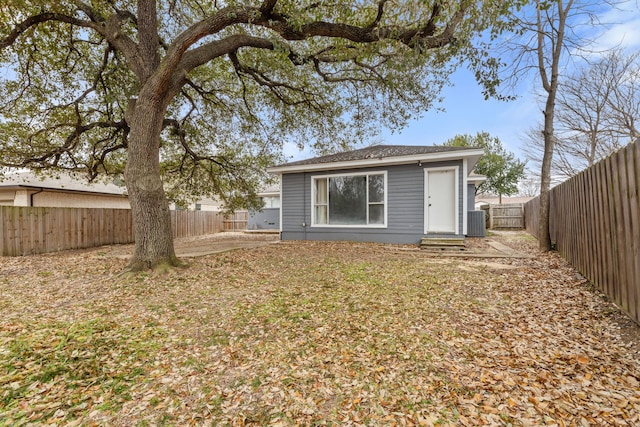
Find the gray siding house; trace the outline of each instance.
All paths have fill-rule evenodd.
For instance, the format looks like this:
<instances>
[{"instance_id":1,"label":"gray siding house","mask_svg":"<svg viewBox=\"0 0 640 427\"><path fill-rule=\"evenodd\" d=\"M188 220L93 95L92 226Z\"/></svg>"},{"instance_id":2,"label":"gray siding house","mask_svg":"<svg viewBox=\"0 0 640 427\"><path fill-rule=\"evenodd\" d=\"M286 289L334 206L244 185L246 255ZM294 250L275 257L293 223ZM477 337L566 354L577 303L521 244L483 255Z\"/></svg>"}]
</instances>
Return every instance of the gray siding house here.
<instances>
[{"instance_id":1,"label":"gray siding house","mask_svg":"<svg viewBox=\"0 0 640 427\"><path fill-rule=\"evenodd\" d=\"M267 170L280 176L280 231L282 240L340 240L408 244L418 244L423 237L463 237L467 235L468 211L474 210L474 184L482 181L477 177L469 179L471 171L483 153L482 149L459 147L425 146L375 145L367 148L283 164Z\"/></svg>"}]
</instances>

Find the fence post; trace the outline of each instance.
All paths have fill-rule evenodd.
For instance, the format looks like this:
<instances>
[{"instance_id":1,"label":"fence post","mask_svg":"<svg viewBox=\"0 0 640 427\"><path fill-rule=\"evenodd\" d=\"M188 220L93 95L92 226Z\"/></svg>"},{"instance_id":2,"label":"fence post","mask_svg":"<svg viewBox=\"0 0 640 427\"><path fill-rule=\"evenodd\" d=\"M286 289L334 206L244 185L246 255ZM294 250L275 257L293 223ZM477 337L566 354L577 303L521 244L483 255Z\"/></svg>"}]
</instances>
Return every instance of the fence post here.
<instances>
[{"instance_id":1,"label":"fence post","mask_svg":"<svg viewBox=\"0 0 640 427\"><path fill-rule=\"evenodd\" d=\"M493 226L494 218L493 206L491 203L489 206L489 229L493 229L495 227Z\"/></svg>"}]
</instances>

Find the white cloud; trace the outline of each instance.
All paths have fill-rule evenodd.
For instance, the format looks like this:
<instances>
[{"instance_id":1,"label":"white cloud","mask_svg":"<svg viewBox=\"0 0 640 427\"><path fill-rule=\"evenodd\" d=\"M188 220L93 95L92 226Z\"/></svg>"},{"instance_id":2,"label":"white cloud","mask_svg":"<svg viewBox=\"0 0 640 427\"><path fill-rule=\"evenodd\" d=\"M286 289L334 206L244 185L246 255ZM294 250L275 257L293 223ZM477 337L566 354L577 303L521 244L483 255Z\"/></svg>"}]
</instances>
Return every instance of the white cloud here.
<instances>
[{"instance_id":1,"label":"white cloud","mask_svg":"<svg viewBox=\"0 0 640 427\"><path fill-rule=\"evenodd\" d=\"M640 47L640 7L636 1L632 0L617 5L601 15L599 20L605 25L606 29L596 36L593 47L597 50L606 50L616 48L621 48L627 50L636 49Z\"/></svg>"},{"instance_id":2,"label":"white cloud","mask_svg":"<svg viewBox=\"0 0 640 427\"><path fill-rule=\"evenodd\" d=\"M610 49L618 47L624 49L632 49L640 46L640 16L638 19L631 21L615 25L603 33L597 40L597 47L603 49Z\"/></svg>"}]
</instances>

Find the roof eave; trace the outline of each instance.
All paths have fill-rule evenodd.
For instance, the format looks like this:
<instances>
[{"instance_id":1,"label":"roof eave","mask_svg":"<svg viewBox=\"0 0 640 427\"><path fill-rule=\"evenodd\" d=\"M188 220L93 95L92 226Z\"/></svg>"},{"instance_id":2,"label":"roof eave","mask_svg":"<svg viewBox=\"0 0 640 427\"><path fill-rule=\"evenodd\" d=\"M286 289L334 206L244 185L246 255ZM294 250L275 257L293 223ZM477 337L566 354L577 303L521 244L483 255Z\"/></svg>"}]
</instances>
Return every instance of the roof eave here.
<instances>
[{"instance_id":1,"label":"roof eave","mask_svg":"<svg viewBox=\"0 0 640 427\"><path fill-rule=\"evenodd\" d=\"M460 159L467 158L470 171L484 152L481 148L476 150L461 150L403 156L388 157L328 163L320 163L288 166L284 165L267 168L267 172L275 174L297 173L347 169L356 169L407 164L422 162L426 163Z\"/></svg>"},{"instance_id":2,"label":"roof eave","mask_svg":"<svg viewBox=\"0 0 640 427\"><path fill-rule=\"evenodd\" d=\"M487 180L487 178L486 176L478 175L470 175L467 180L470 183L472 183L477 186L481 184Z\"/></svg>"},{"instance_id":3,"label":"roof eave","mask_svg":"<svg viewBox=\"0 0 640 427\"><path fill-rule=\"evenodd\" d=\"M110 196L123 197L128 197L128 194L124 192L116 192L98 191L74 189L60 188L44 186L33 185L23 184L12 184L4 185L0 184L0 190L19 190L42 191L54 192L71 193L78 194L99 195Z\"/></svg>"}]
</instances>

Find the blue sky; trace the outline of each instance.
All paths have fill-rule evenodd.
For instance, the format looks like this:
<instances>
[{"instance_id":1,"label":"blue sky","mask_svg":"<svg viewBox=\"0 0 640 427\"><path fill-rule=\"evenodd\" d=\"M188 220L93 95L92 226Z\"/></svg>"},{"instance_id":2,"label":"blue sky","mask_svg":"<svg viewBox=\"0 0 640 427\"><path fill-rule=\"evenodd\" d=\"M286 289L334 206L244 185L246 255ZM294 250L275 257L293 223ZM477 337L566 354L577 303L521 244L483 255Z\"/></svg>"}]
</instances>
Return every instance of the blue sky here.
<instances>
[{"instance_id":1,"label":"blue sky","mask_svg":"<svg viewBox=\"0 0 640 427\"><path fill-rule=\"evenodd\" d=\"M480 131L487 131L493 136L498 136L507 150L516 152L520 143L520 135L533 124L541 113L537 104L531 100L532 96L524 96L513 101L485 100L480 87L475 80L471 72L465 69L460 69L454 75L452 81L454 86L446 88L443 92L443 101L441 105L446 111L427 111L422 118L411 122L408 126L399 133L384 132L381 136L382 141L387 144L416 145L426 145L441 144L458 134L475 134Z\"/></svg>"},{"instance_id":2,"label":"blue sky","mask_svg":"<svg viewBox=\"0 0 640 427\"><path fill-rule=\"evenodd\" d=\"M458 134L474 134L483 130L499 138L505 148L524 160L524 156L521 151L524 135L528 130L542 120L542 108L535 93L539 86L536 74L530 73L527 80L519 82L518 100L512 101L485 100L471 72L465 69L460 69L452 77L452 86L445 88L442 94L444 99L440 105L445 111L432 110L424 113L421 118L410 122L401 132L392 133L385 130L375 142L390 144L415 145L427 145L440 144ZM630 0L619 4L616 9L608 9L600 15L601 22L606 23L603 27L588 27L588 38L598 41L591 46L594 50L605 50L618 46L629 51L640 51L640 7L637 0ZM285 146L285 155L293 160L314 157L308 150L301 151L292 145Z\"/></svg>"}]
</instances>

